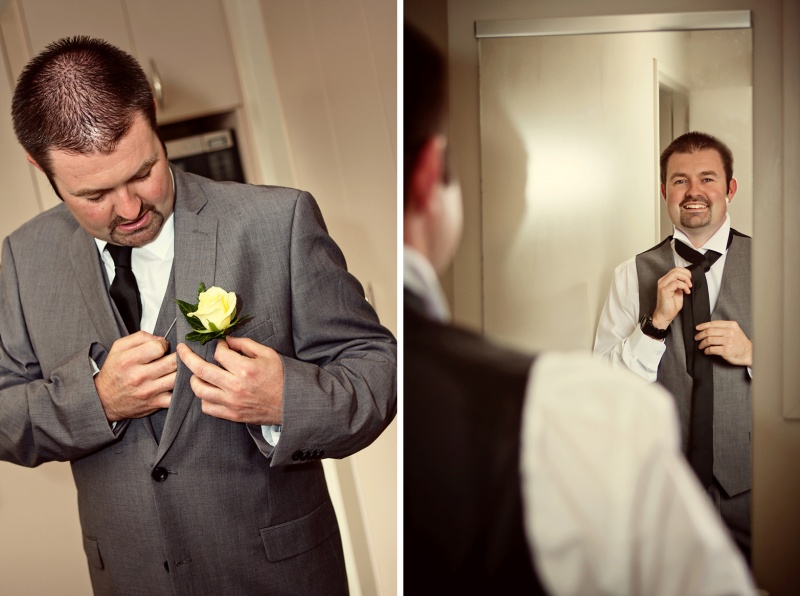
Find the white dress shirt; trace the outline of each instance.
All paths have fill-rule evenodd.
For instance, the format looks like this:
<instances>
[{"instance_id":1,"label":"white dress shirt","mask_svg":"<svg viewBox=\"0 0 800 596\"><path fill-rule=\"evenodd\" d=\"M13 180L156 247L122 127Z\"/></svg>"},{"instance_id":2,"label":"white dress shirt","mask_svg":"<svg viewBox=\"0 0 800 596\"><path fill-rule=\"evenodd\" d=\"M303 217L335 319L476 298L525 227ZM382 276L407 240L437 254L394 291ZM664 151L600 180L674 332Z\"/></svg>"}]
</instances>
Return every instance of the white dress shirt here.
<instances>
[{"instance_id":1,"label":"white dress shirt","mask_svg":"<svg viewBox=\"0 0 800 596\"><path fill-rule=\"evenodd\" d=\"M652 382L656 381L658 368L666 347L664 342L645 335L638 324L643 313L639 313L639 288L635 256L616 267L609 293L599 320L594 343L594 353L617 365L621 364L646 380ZM727 253L727 243L730 230L730 216L728 215L720 228L698 251L704 253L708 250L714 250L722 255L712 266L706 274L711 313L715 308L719 295ZM676 253L674 243L680 241L695 249L687 236L680 229L674 228L672 244L675 266L687 267L691 264ZM748 371L752 377L752 370L748 366Z\"/></svg>"},{"instance_id":2,"label":"white dress shirt","mask_svg":"<svg viewBox=\"0 0 800 596\"><path fill-rule=\"evenodd\" d=\"M673 399L663 388L616 369L587 354L543 353L535 361L523 412L521 459L525 527L542 583L554 595L604 594L618 596L753 595L756 591L745 562L680 451L679 427Z\"/></svg>"},{"instance_id":3,"label":"white dress shirt","mask_svg":"<svg viewBox=\"0 0 800 596\"><path fill-rule=\"evenodd\" d=\"M611 367L589 354L543 353L535 360L526 392L520 441L524 523L535 566L546 589L553 595L667 596L708 595L755 595L755 589L745 564L680 451L678 419L673 400L666 390ZM404 247L404 286L424 299L429 316L440 319L448 313L435 272L421 254Z\"/></svg>"},{"instance_id":4,"label":"white dress shirt","mask_svg":"<svg viewBox=\"0 0 800 596\"><path fill-rule=\"evenodd\" d=\"M174 257L174 218L172 212L166 219L158 236L151 242L141 247L134 248L131 252L131 268L135 276L142 303L142 313L140 325L140 329L153 334L161 306L166 293ZM95 238L95 242L104 264L110 284L115 279L115 264L109 252L104 250L108 242ZM186 300L193 302L190 298Z\"/></svg>"}]
</instances>

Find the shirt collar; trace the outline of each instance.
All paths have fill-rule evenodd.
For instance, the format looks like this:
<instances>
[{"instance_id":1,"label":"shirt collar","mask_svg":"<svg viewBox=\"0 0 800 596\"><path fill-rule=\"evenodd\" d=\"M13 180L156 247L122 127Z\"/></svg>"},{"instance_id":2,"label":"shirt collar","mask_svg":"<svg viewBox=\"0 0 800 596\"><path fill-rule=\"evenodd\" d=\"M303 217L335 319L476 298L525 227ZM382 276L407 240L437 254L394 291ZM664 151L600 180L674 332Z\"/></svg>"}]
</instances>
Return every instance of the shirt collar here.
<instances>
[{"instance_id":1,"label":"shirt collar","mask_svg":"<svg viewBox=\"0 0 800 596\"><path fill-rule=\"evenodd\" d=\"M713 250L724 255L727 251L727 244L731 226L730 219L730 215L726 213L726 218L715 234L699 249L695 249L688 237L680 230L675 226L673 236L676 241L680 241L699 252L704 253L708 250Z\"/></svg>"},{"instance_id":2,"label":"shirt collar","mask_svg":"<svg viewBox=\"0 0 800 596\"><path fill-rule=\"evenodd\" d=\"M404 262L403 281L404 287L416 295L423 301L425 312L428 316L439 321L449 321L451 317L448 305L434 268L422 254L409 246L404 244L403 254Z\"/></svg>"}]
</instances>

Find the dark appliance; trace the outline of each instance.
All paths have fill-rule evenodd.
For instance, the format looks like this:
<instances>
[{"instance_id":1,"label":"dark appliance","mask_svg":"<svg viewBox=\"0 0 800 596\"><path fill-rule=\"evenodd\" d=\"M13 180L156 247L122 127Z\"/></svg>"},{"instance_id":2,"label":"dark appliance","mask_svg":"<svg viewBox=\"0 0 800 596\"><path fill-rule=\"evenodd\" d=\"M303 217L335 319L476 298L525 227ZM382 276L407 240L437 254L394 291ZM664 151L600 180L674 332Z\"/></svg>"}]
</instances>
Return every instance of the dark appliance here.
<instances>
[{"instance_id":1,"label":"dark appliance","mask_svg":"<svg viewBox=\"0 0 800 596\"><path fill-rule=\"evenodd\" d=\"M166 141L167 150L169 161L184 171L204 176L219 181L228 181L245 182L242 165L232 129L224 129L212 132L193 135Z\"/></svg>"}]
</instances>

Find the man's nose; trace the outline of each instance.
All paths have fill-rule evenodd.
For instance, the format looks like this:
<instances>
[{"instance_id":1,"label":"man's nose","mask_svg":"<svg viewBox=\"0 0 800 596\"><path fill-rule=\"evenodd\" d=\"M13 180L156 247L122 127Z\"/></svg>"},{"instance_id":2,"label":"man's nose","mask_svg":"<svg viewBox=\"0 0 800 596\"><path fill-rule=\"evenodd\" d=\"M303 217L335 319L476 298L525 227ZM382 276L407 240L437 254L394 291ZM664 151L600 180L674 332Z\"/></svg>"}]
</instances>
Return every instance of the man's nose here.
<instances>
[{"instance_id":1,"label":"man's nose","mask_svg":"<svg viewBox=\"0 0 800 596\"><path fill-rule=\"evenodd\" d=\"M692 181L688 181L686 191L686 196L693 197L701 195L700 185Z\"/></svg>"},{"instance_id":2,"label":"man's nose","mask_svg":"<svg viewBox=\"0 0 800 596\"><path fill-rule=\"evenodd\" d=\"M140 214L142 203L140 199L134 194L129 192L126 188L122 188L117 195L115 205L115 214L118 216L130 221L136 220Z\"/></svg>"}]
</instances>

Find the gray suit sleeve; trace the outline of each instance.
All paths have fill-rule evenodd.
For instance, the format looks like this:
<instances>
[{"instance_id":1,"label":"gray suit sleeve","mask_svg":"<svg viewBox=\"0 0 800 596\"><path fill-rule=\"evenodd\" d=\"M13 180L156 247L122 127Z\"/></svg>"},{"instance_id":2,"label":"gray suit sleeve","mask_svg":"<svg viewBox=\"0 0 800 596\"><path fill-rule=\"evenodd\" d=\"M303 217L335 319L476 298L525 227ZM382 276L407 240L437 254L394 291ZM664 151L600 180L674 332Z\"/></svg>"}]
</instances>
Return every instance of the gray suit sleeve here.
<instances>
[{"instance_id":1,"label":"gray suit sleeve","mask_svg":"<svg viewBox=\"0 0 800 596\"><path fill-rule=\"evenodd\" d=\"M67 461L84 456L114 440L115 436L108 424L94 386L90 356L97 351L97 346L91 345L67 359L45 379L28 334L23 307L19 295L14 255L7 238L3 245L0 273L0 459L30 467L49 461Z\"/></svg>"},{"instance_id":2,"label":"gray suit sleeve","mask_svg":"<svg viewBox=\"0 0 800 596\"><path fill-rule=\"evenodd\" d=\"M394 418L397 405L396 340L379 322L377 316L365 298L362 286L347 270L343 255L327 231L317 204L309 193L301 193L296 203L292 226L290 254L292 325L295 357L282 356L284 371L283 424L280 440L274 449L265 442L259 426L251 426L249 430L264 454L272 456L272 465L299 463L307 459L346 457L370 445Z\"/></svg>"}]
</instances>

